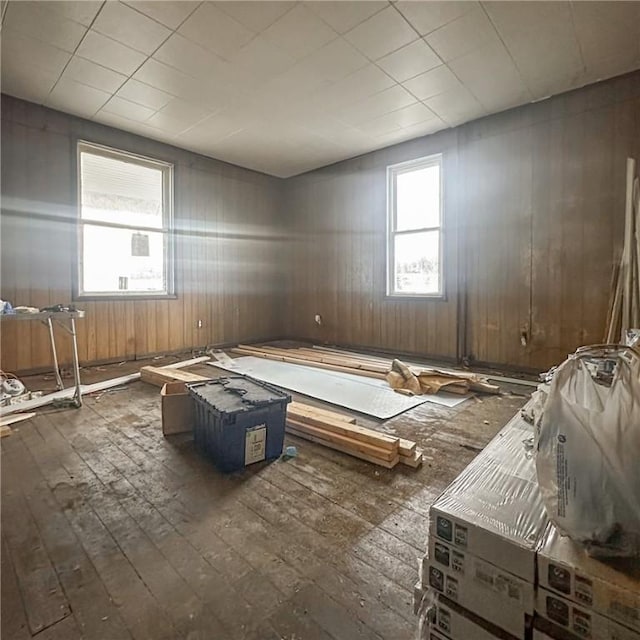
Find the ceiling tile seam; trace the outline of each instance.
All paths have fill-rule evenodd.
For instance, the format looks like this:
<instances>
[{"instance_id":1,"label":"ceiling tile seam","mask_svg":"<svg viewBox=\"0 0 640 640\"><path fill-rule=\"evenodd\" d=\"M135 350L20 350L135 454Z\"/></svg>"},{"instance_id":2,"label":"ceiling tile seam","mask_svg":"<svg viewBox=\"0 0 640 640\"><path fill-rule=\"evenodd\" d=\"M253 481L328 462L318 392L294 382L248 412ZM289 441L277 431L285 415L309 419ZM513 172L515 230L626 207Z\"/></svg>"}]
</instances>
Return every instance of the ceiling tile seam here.
<instances>
[{"instance_id":1,"label":"ceiling tile seam","mask_svg":"<svg viewBox=\"0 0 640 640\"><path fill-rule=\"evenodd\" d=\"M572 26L578 49L582 66L582 70L585 75L587 72L587 67L586 62L583 51L582 44L579 37L576 25L575 18L574 10L572 0L569 3L569 14L570 12Z\"/></svg>"},{"instance_id":2,"label":"ceiling tile seam","mask_svg":"<svg viewBox=\"0 0 640 640\"><path fill-rule=\"evenodd\" d=\"M351 27L346 33L359 26L366 21L378 14L382 11L389 7L384 6L379 9ZM307 7L323 22L330 28L335 31L335 28L328 22L319 14L314 11L312 7ZM387 5L392 6L391 0L387 0ZM339 33L338 35L346 40L344 37L344 33ZM295 1L294 6L300 3L296 2ZM308 4L305 1L304 5Z\"/></svg>"},{"instance_id":3,"label":"ceiling tile seam","mask_svg":"<svg viewBox=\"0 0 640 640\"><path fill-rule=\"evenodd\" d=\"M130 73L126 80L113 92L111 96L91 117L93 120L98 113L98 112L102 110L108 103L122 88L141 68L146 62L154 56L157 52L167 41L171 36L175 34L185 21L191 16L194 11L202 5L202 2L200 2L189 15L185 17L175 29L171 29L171 28L164 25L170 32L168 36L163 40L159 44L156 49L152 51L140 65ZM121 116L125 119L130 121L135 124L143 124L152 128L156 128L146 124L146 122L160 111L160 109L156 109L153 114L152 114L147 118L143 121L131 120L128 118ZM138 104L133 101L120 97L121 99L134 104ZM174 98L180 98L180 96L174 96ZM116 42L118 42L110 38L108 38ZM170 136L171 139L175 136ZM151 84L146 86L152 86ZM160 128L158 131L162 131ZM98 12L97 17L100 12ZM144 13L140 15L145 15ZM103 37L108 37L107 35ZM141 84L146 84L145 82ZM172 93L168 95L173 95ZM146 106L145 104L141 106ZM154 88L158 89L155 87L151 87Z\"/></svg>"},{"instance_id":4,"label":"ceiling tile seam","mask_svg":"<svg viewBox=\"0 0 640 640\"><path fill-rule=\"evenodd\" d=\"M396 6L397 0L389 3L400 16L418 36L418 39L422 40L425 44L434 54L441 64L446 66L444 61L441 57L426 41L425 37L422 36L417 29ZM436 113L422 100L414 93L411 90L404 86L404 83L413 78L408 78L402 82L398 82L381 67L375 62L374 63L376 66L395 82L416 99L417 102L423 104L434 116L443 119ZM425 72L421 72L412 77L416 77ZM391 55L392 52L386 55Z\"/></svg>"},{"instance_id":5,"label":"ceiling tile seam","mask_svg":"<svg viewBox=\"0 0 640 640\"><path fill-rule=\"evenodd\" d=\"M3 0L2 5L2 7L1 24L4 25L5 18L7 11L8 6L8 2L7 0Z\"/></svg>"},{"instance_id":6,"label":"ceiling tile seam","mask_svg":"<svg viewBox=\"0 0 640 640\"><path fill-rule=\"evenodd\" d=\"M380 13L390 7L394 8L407 23L417 35L416 40L404 44L393 50L386 53L378 59L379 60L392 54L422 38L413 25L409 22L405 18L389 0L388 4L389 6L382 9L376 13L369 16L344 34L340 34L338 35L353 47L366 59L375 66L396 83L399 84L397 81L378 65L376 60L371 58L365 53L359 49L356 45L351 43L345 36L348 32L349 33ZM367 0L359 0L363 2Z\"/></svg>"},{"instance_id":7,"label":"ceiling tile seam","mask_svg":"<svg viewBox=\"0 0 640 640\"><path fill-rule=\"evenodd\" d=\"M513 64L523 85L526 89L529 96L529 102L533 101L535 96L528 84L525 80L521 70L511 52L498 28L492 19L491 16L484 6L483 2L480 2L480 7L492 26L497 36ZM476 99L482 104L482 102L476 95Z\"/></svg>"},{"instance_id":8,"label":"ceiling tile seam","mask_svg":"<svg viewBox=\"0 0 640 640\"><path fill-rule=\"evenodd\" d=\"M290 7L286 11L270 24L266 27L260 31L256 32L256 36L260 35L270 27L288 14L296 7L302 3L295 1L289 1ZM221 11L228 17L232 19L240 24L246 29L253 31L253 29L241 23L232 15L228 13L224 10L220 4L225 4L225 2L215 5ZM243 45L242 48L251 42L255 39L255 37ZM234 0L236 2L240 2L244 0ZM231 2L233 0L226 0L227 2ZM201 2L199 6L204 3Z\"/></svg>"},{"instance_id":9,"label":"ceiling tile seam","mask_svg":"<svg viewBox=\"0 0 640 640\"><path fill-rule=\"evenodd\" d=\"M144 17L155 22L165 28L170 30L174 33L202 4L200 1L175 29L144 13L135 7L130 4L127 0L121 0L122 4L133 10Z\"/></svg>"},{"instance_id":10,"label":"ceiling tile seam","mask_svg":"<svg viewBox=\"0 0 640 640\"><path fill-rule=\"evenodd\" d=\"M85 32L72 53L69 59L64 66L52 88L50 90L47 95L47 99L55 89L60 81L62 77L68 66L71 62L82 43L87 36L91 29L97 18L100 14L106 4L107 0L103 0L103 1L90 23L86 28Z\"/></svg>"}]
</instances>

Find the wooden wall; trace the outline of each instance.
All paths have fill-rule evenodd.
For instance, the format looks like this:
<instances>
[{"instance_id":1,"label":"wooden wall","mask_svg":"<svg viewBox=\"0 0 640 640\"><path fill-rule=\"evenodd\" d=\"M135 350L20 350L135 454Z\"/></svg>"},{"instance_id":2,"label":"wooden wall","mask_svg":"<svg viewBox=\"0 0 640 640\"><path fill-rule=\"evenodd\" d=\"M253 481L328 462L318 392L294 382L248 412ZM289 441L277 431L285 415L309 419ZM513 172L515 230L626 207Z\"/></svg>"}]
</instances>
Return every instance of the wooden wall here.
<instances>
[{"instance_id":1,"label":"wooden wall","mask_svg":"<svg viewBox=\"0 0 640 640\"><path fill-rule=\"evenodd\" d=\"M77 306L86 310L86 319L79 321L79 348L81 362L116 360L213 344L279 337L284 296L281 257L283 240L281 203L282 181L2 95L2 137L1 298L15 305L45 306L72 301L72 271L75 267L73 219L77 216L74 177L75 140L79 138L174 162L177 299L163 300L80 302ZM23 371L47 366L51 363L47 331L40 324L6 321L2 323L2 370ZM69 340L60 332L59 349L65 361L69 361Z\"/></svg>"},{"instance_id":2,"label":"wooden wall","mask_svg":"<svg viewBox=\"0 0 640 640\"><path fill-rule=\"evenodd\" d=\"M634 73L282 181L4 96L2 100L2 141L1 298L16 304L42 306L71 300L75 206L73 159L77 137L175 162L177 232L177 300L81 303L88 317L80 323L80 359L85 362L122 359L213 344L286 336L454 359L463 357L518 369L543 369L557 362L579 345L600 341L604 327L612 264L622 241L625 159L629 154L640 158L640 72ZM385 295L386 165L434 153L444 153L446 300L389 299ZM2 369L17 372L49 365L47 333L42 326L16 328L2 322ZM61 335L61 349L68 359L67 340ZM316 314L323 316L321 327L313 321Z\"/></svg>"},{"instance_id":3,"label":"wooden wall","mask_svg":"<svg viewBox=\"0 0 640 640\"><path fill-rule=\"evenodd\" d=\"M479 120L448 131L398 145L288 180L285 206L291 231L288 335L315 340L402 351L453 359L464 357L518 369L544 369L559 361L579 345L601 341L606 317L612 265L622 243L626 156L640 157L640 72L628 75ZM445 153L446 301L385 299L386 165L438 152ZM316 312L324 317L322 327L313 323Z\"/></svg>"}]
</instances>

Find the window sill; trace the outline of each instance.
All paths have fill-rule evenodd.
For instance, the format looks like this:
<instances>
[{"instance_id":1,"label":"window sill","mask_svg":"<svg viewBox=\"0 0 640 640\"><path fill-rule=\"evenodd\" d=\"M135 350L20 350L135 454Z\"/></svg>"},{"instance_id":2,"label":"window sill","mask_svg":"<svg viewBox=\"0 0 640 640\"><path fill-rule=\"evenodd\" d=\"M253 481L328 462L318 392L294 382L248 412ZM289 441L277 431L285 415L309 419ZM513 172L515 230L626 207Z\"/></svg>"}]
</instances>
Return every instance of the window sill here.
<instances>
[{"instance_id":1,"label":"window sill","mask_svg":"<svg viewBox=\"0 0 640 640\"><path fill-rule=\"evenodd\" d=\"M150 300L169 300L178 298L177 294L152 294L146 295L142 294L138 295L119 295L115 294L95 295L88 294L86 295L77 295L73 297L73 302L85 302L108 301L112 302L115 301L119 302L131 300L131 301Z\"/></svg>"},{"instance_id":2,"label":"window sill","mask_svg":"<svg viewBox=\"0 0 640 640\"><path fill-rule=\"evenodd\" d=\"M383 298L388 301L401 301L405 300L423 301L446 302L448 301L447 295L443 293L441 294L392 294L386 293Z\"/></svg>"}]
</instances>

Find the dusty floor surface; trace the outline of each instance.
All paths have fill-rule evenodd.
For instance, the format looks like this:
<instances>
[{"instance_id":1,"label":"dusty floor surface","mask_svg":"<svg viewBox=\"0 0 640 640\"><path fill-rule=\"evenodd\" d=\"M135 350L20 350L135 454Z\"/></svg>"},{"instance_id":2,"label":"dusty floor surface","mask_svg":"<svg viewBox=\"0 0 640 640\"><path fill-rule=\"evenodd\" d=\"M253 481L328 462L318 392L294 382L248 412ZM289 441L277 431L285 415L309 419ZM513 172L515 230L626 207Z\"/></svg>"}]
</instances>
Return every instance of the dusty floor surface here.
<instances>
[{"instance_id":1,"label":"dusty floor surface","mask_svg":"<svg viewBox=\"0 0 640 640\"><path fill-rule=\"evenodd\" d=\"M242 472L225 477L195 451L189 437L162 438L158 389L137 381L121 390L86 398L82 409L41 409L35 419L16 425L11 436L2 439L2 639L13 640L36 637L40 640L204 639L208 640L261 639L336 640L377 639L402 640L415 637L416 621L412 613L412 588L417 579L417 559L425 550L429 504L524 403L529 389L518 386L519 393L468 401L453 410L427 403L382 424L358 415L358 423L416 440L425 453L425 463L417 471L401 465L390 471L288 435L285 443L297 446L297 458L255 465ZM120 376L145 364L140 362L82 370L84 383ZM28 380L30 388L44 388L52 382L41 377ZM216 369L200 366L191 370L209 375Z\"/></svg>"}]
</instances>

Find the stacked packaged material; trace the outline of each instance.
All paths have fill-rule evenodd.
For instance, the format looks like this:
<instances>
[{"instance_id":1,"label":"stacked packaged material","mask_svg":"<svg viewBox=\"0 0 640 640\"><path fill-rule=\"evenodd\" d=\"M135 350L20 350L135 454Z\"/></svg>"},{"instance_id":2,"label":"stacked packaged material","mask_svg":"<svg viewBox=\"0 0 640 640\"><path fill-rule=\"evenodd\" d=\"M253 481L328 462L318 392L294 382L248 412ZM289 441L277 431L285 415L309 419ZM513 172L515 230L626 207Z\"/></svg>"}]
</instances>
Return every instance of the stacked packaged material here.
<instances>
[{"instance_id":1,"label":"stacked packaged material","mask_svg":"<svg viewBox=\"0 0 640 640\"><path fill-rule=\"evenodd\" d=\"M523 640L530 637L535 599L536 547L548 523L537 484L535 466L530 449L534 430L517 414L431 506L428 553L421 563L421 585L415 591L418 598L424 590L425 603L420 611L426 639L434 629L449 640L466 640L484 635L442 621L443 616L438 614L438 607L456 605L456 617L466 618L485 631L487 638L515 638Z\"/></svg>"},{"instance_id":2,"label":"stacked packaged material","mask_svg":"<svg viewBox=\"0 0 640 640\"><path fill-rule=\"evenodd\" d=\"M420 563L420 580L414 590L414 605L420 620L420 638L424 640L581 640L640 640L640 559L620 558L603 561L589 556L584 546L561 534L546 515L530 446L534 429L517 414L431 506L428 552Z\"/></svg>"},{"instance_id":3,"label":"stacked packaged material","mask_svg":"<svg viewBox=\"0 0 640 640\"><path fill-rule=\"evenodd\" d=\"M537 556L538 584L536 599L537 627L544 629L551 638L564 638L560 630L567 630L581 638L591 638L599 640L640 640L640 561L621 558L605 562L589 556L581 545L560 534L554 525L550 522L540 543Z\"/></svg>"}]
</instances>

